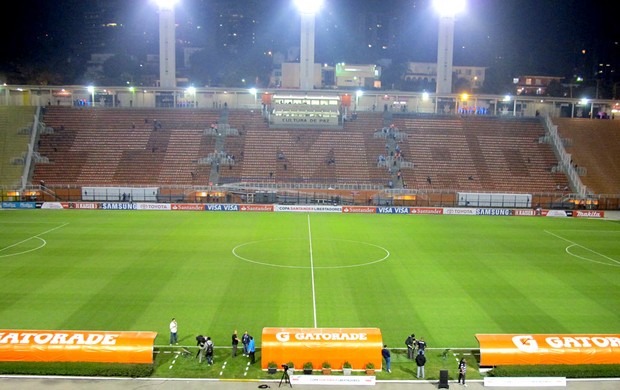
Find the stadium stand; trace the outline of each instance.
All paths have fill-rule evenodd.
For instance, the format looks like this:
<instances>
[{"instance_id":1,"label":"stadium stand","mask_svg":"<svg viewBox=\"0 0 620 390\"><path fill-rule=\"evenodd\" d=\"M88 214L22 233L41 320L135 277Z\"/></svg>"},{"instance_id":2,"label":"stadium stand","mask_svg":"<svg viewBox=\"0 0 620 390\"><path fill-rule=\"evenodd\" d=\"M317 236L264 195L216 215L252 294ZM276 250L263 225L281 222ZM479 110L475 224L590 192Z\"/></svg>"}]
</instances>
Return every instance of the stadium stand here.
<instances>
[{"instance_id":1,"label":"stadium stand","mask_svg":"<svg viewBox=\"0 0 620 390\"><path fill-rule=\"evenodd\" d=\"M0 183L10 185L19 185L24 166L23 160L28 150L28 144L30 137L30 129L32 128L35 111L35 107L18 107L0 106L0 155L2 158L0 161Z\"/></svg>"},{"instance_id":2,"label":"stadium stand","mask_svg":"<svg viewBox=\"0 0 620 390\"><path fill-rule=\"evenodd\" d=\"M570 119L564 118L554 118L554 122L558 127L558 132L564 140L566 151L572 155L573 163L583 169L578 169L582 181L593 194L620 194L620 122L615 120Z\"/></svg>"},{"instance_id":3,"label":"stadium stand","mask_svg":"<svg viewBox=\"0 0 620 390\"><path fill-rule=\"evenodd\" d=\"M568 184L565 174L560 170L553 149L546 141L544 124L537 118L516 118L512 117L396 114L387 118L381 112L359 112L355 120L347 121L339 128L270 127L260 110L225 109L109 108L78 108L63 106L46 107L42 116L42 128L36 148L38 155L30 183L72 186L176 186L185 188L238 183L258 183L280 187L297 185L344 186L358 190L402 190L423 193L451 191L557 194L553 201L561 201ZM612 120L573 119L553 118L590 193L620 194L618 160L618 124ZM6 177L6 163L11 157L27 151L28 135L20 133L20 127L31 125L26 119L19 124L3 128L3 183L16 185L22 172L17 169L10 182ZM24 116L30 118L34 110L30 106ZM2 127L7 123L9 114L3 116ZM6 107L7 113L18 107Z\"/></svg>"}]
</instances>

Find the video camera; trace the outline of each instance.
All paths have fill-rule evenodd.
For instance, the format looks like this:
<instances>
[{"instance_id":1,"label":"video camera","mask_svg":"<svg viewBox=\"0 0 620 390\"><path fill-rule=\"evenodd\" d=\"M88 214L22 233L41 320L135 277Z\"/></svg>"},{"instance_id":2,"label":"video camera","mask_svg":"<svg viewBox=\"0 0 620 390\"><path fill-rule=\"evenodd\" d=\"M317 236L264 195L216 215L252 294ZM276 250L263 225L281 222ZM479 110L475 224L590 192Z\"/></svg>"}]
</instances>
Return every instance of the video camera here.
<instances>
[{"instance_id":1,"label":"video camera","mask_svg":"<svg viewBox=\"0 0 620 390\"><path fill-rule=\"evenodd\" d=\"M206 338L202 335L198 335L197 337L196 335L197 346L201 346L200 345L205 343L206 342Z\"/></svg>"},{"instance_id":2,"label":"video camera","mask_svg":"<svg viewBox=\"0 0 620 390\"><path fill-rule=\"evenodd\" d=\"M281 367L282 367L284 371L288 371L289 370L289 366L285 364L282 364Z\"/></svg>"}]
</instances>

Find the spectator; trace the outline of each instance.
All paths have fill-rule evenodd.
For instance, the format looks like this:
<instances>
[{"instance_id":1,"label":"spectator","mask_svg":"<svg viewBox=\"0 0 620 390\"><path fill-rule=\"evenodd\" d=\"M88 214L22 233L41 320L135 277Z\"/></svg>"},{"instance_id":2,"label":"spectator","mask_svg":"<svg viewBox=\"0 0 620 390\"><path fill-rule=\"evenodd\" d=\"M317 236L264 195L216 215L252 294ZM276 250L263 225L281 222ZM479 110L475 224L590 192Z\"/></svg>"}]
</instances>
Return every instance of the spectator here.
<instances>
[{"instance_id":1,"label":"spectator","mask_svg":"<svg viewBox=\"0 0 620 390\"><path fill-rule=\"evenodd\" d=\"M237 353L238 346L239 340L237 330L234 330L233 334L232 335L232 356L233 358L236 357Z\"/></svg>"},{"instance_id":2,"label":"spectator","mask_svg":"<svg viewBox=\"0 0 620 390\"><path fill-rule=\"evenodd\" d=\"M426 362L426 358L423 350L420 350L418 354L415 359L417 367L417 378L420 379L424 379L425 377L425 372L424 367Z\"/></svg>"},{"instance_id":3,"label":"spectator","mask_svg":"<svg viewBox=\"0 0 620 390\"><path fill-rule=\"evenodd\" d=\"M408 358L412 360L414 359L414 354L416 342L415 334L412 333L412 334L408 336L405 342L408 352Z\"/></svg>"},{"instance_id":4,"label":"spectator","mask_svg":"<svg viewBox=\"0 0 620 390\"><path fill-rule=\"evenodd\" d=\"M250 337L248 333L248 331L245 331L241 339L241 340L243 347L243 356L248 356L249 354L248 346L249 346Z\"/></svg>"},{"instance_id":5,"label":"spectator","mask_svg":"<svg viewBox=\"0 0 620 390\"><path fill-rule=\"evenodd\" d=\"M389 350L385 344L381 352L382 353L382 357L385 359L386 365L386 369L388 373L391 373L391 355Z\"/></svg>"},{"instance_id":6,"label":"spectator","mask_svg":"<svg viewBox=\"0 0 620 390\"><path fill-rule=\"evenodd\" d=\"M178 345L178 334L177 336L178 327L177 322L175 318L172 318L172 319L169 325L170 331L170 345L174 344Z\"/></svg>"},{"instance_id":7,"label":"spectator","mask_svg":"<svg viewBox=\"0 0 620 390\"><path fill-rule=\"evenodd\" d=\"M255 342L253 337L251 336L249 336L248 352L250 359L250 364L254 364L255 362Z\"/></svg>"},{"instance_id":8,"label":"spectator","mask_svg":"<svg viewBox=\"0 0 620 390\"><path fill-rule=\"evenodd\" d=\"M458 383L463 385L464 386L468 386L465 384L466 376L467 366L466 362L464 358L462 358L459 363L458 366Z\"/></svg>"}]
</instances>

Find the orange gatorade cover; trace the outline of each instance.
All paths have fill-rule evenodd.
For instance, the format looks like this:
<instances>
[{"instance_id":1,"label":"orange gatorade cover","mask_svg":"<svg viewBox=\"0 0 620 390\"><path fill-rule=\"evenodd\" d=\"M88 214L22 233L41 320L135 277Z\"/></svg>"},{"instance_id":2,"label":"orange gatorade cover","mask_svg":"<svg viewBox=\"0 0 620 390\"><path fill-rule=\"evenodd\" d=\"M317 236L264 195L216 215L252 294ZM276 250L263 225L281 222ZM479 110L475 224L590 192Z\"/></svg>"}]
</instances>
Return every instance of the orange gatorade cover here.
<instances>
[{"instance_id":1,"label":"orange gatorade cover","mask_svg":"<svg viewBox=\"0 0 620 390\"><path fill-rule=\"evenodd\" d=\"M477 334L476 337L479 341L481 354L480 361L480 366L523 365L548 364L620 364L620 335L616 334Z\"/></svg>"},{"instance_id":2,"label":"orange gatorade cover","mask_svg":"<svg viewBox=\"0 0 620 390\"><path fill-rule=\"evenodd\" d=\"M367 363L373 363L376 369L382 369L382 358L381 351L383 343L380 329L376 328L263 328L261 344L261 367L266 370L269 362L275 362L279 368L286 363L293 362L296 369L301 369L306 362L312 362L314 369L320 369L323 362L329 362L333 369L341 369L345 361L351 363L353 369L364 369Z\"/></svg>"},{"instance_id":3,"label":"orange gatorade cover","mask_svg":"<svg viewBox=\"0 0 620 390\"><path fill-rule=\"evenodd\" d=\"M63 362L96 362L119 363L153 363L153 345L157 332L135 332L83 331L35 330L0 330L0 361Z\"/></svg>"}]
</instances>

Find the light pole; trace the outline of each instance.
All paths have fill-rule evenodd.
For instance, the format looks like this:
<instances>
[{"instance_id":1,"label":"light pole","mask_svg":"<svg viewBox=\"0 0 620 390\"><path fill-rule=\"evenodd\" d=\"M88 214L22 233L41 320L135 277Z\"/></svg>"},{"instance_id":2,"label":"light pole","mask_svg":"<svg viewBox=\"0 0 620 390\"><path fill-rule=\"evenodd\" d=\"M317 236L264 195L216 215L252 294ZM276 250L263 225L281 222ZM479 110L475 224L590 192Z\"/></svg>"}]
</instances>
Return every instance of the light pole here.
<instances>
[{"instance_id":1,"label":"light pole","mask_svg":"<svg viewBox=\"0 0 620 390\"><path fill-rule=\"evenodd\" d=\"M91 107L94 107L95 105L95 90L93 86L88 86L87 88L91 95Z\"/></svg>"},{"instance_id":2,"label":"light pole","mask_svg":"<svg viewBox=\"0 0 620 390\"><path fill-rule=\"evenodd\" d=\"M187 106L193 108L197 107L196 96L196 88L193 86L191 86L187 88L187 92L190 97L191 95L192 100L191 102L187 104Z\"/></svg>"},{"instance_id":3,"label":"light pole","mask_svg":"<svg viewBox=\"0 0 620 390\"><path fill-rule=\"evenodd\" d=\"M454 29L455 15L464 9L465 5L465 0L434 0L434 5L440 16L439 23L438 55L437 62L437 75L436 90L437 94L452 94L453 49L454 43Z\"/></svg>"},{"instance_id":4,"label":"light pole","mask_svg":"<svg viewBox=\"0 0 620 390\"><path fill-rule=\"evenodd\" d=\"M257 103L257 89L253 87L254 88L250 88L249 93L253 95L254 99L254 107L256 107Z\"/></svg>"},{"instance_id":5,"label":"light pole","mask_svg":"<svg viewBox=\"0 0 620 390\"><path fill-rule=\"evenodd\" d=\"M175 25L174 6L177 0L156 0L159 7L159 46L160 68L160 86L163 88L176 88L176 73L175 50Z\"/></svg>"},{"instance_id":6,"label":"light pole","mask_svg":"<svg viewBox=\"0 0 620 390\"><path fill-rule=\"evenodd\" d=\"M363 91L361 90L357 90L355 94L356 99L355 102L355 111L357 111L359 103L359 100L362 95L363 97Z\"/></svg>"},{"instance_id":7,"label":"light pole","mask_svg":"<svg viewBox=\"0 0 620 390\"><path fill-rule=\"evenodd\" d=\"M323 0L294 0L297 6L301 15L301 31L300 54L300 90L312 90L314 86L314 51L315 15L322 4Z\"/></svg>"}]
</instances>

